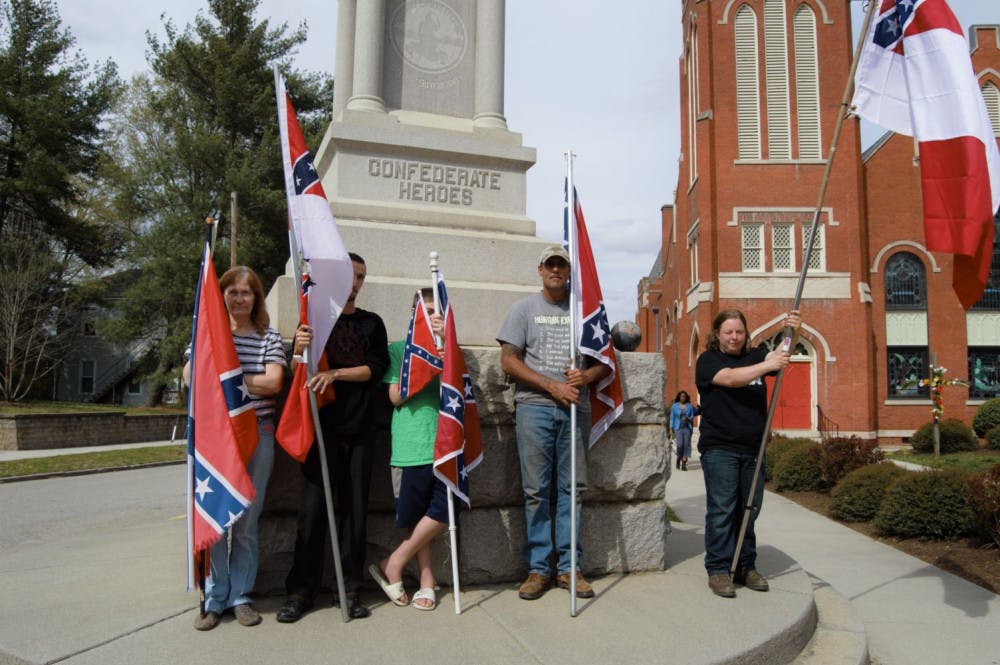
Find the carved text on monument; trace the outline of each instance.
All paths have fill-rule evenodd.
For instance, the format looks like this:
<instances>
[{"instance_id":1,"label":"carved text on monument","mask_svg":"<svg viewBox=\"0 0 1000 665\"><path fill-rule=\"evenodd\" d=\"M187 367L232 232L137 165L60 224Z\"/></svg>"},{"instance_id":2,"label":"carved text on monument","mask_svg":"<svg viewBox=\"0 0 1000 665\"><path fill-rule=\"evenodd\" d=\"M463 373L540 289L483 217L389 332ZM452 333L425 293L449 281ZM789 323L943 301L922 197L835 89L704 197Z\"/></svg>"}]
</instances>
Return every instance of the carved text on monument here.
<instances>
[{"instance_id":1,"label":"carved text on monument","mask_svg":"<svg viewBox=\"0 0 1000 665\"><path fill-rule=\"evenodd\" d=\"M501 191L501 172L482 169L443 165L417 161L379 158L369 158L368 163L368 175L373 178L379 178L398 181L397 198L401 200L468 206L473 204L473 195L476 190Z\"/></svg>"}]
</instances>

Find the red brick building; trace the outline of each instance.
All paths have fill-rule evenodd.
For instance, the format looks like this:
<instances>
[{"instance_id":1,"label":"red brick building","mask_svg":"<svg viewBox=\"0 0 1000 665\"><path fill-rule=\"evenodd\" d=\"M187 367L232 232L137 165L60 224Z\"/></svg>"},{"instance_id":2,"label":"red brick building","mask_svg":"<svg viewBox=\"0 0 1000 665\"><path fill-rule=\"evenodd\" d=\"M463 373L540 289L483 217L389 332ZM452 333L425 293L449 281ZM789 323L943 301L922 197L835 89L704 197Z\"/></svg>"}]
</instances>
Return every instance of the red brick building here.
<instances>
[{"instance_id":1,"label":"red brick building","mask_svg":"<svg viewBox=\"0 0 1000 665\"><path fill-rule=\"evenodd\" d=\"M639 282L637 322L643 331L643 351L662 351L666 362L668 400L681 388L694 394L694 364L718 311L734 307L745 312L754 345L779 337L784 313L791 307L854 50L847 0L683 0L683 53L680 61L681 155L675 202L662 208L662 249L649 275ZM912 138L888 134L862 153L859 120L850 117L842 126L800 304L804 322L792 363L785 373L773 427L776 431L814 436L827 429L864 438L904 438L930 419L930 394L915 381L927 375L931 360L949 369L949 378L976 378L975 386L944 389L945 416L970 422L978 403L1000 394L1000 254L995 243L991 285L982 301L966 313L952 291L952 257L924 249L919 170ZM970 28L972 57L997 136L1000 132L1000 25Z\"/></svg>"}]
</instances>

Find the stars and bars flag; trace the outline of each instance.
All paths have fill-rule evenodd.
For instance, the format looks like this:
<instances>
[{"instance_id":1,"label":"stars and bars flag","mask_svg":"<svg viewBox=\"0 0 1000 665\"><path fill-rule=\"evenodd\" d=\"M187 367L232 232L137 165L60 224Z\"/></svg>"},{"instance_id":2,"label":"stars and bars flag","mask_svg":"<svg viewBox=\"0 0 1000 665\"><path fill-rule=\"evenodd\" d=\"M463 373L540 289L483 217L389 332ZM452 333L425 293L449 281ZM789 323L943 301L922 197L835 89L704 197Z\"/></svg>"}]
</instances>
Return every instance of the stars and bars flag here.
<instances>
[{"instance_id":1,"label":"stars and bars flag","mask_svg":"<svg viewBox=\"0 0 1000 665\"><path fill-rule=\"evenodd\" d=\"M867 34L855 78L854 113L893 132L916 137L919 146L925 235L928 250L954 253L953 288L966 310L981 297L988 279L993 245L993 218L1000 204L1000 156L983 96L971 62L968 45L959 23L945 0L881 0Z\"/></svg>"},{"instance_id":2,"label":"stars and bars flag","mask_svg":"<svg viewBox=\"0 0 1000 665\"><path fill-rule=\"evenodd\" d=\"M440 405L434 451L434 473L443 482L470 507L468 472L480 463L483 458L479 419L473 385L457 340L456 329L453 310L450 306L443 276L437 272L438 304L444 318L444 340L443 369L440 380Z\"/></svg>"},{"instance_id":3,"label":"stars and bars flag","mask_svg":"<svg viewBox=\"0 0 1000 665\"><path fill-rule=\"evenodd\" d=\"M576 311L571 313L576 318L577 346L579 353L591 357L611 369L609 374L590 386L589 396L591 417L591 431L589 445L594 445L623 411L623 394L607 316L592 250L584 218L575 187L573 187L573 220L576 242L570 242L571 232L568 200L564 209L564 239L571 261L570 287L574 291ZM566 194L569 189L567 178Z\"/></svg>"},{"instance_id":4,"label":"stars and bars flag","mask_svg":"<svg viewBox=\"0 0 1000 665\"><path fill-rule=\"evenodd\" d=\"M404 346L399 386L401 399L406 399L412 394L416 394L443 370L443 361L437 350L425 302L419 290L415 298L415 303Z\"/></svg>"},{"instance_id":5,"label":"stars and bars flag","mask_svg":"<svg viewBox=\"0 0 1000 665\"><path fill-rule=\"evenodd\" d=\"M275 82L283 169L285 176L290 231L294 244L307 267L303 271L300 295L300 324L311 327L312 333L309 355L310 369L314 372L320 368L324 347L337 319L347 302L353 284L353 266L338 229L283 79L275 69ZM288 399L276 432L277 441L294 459L304 460L315 436L305 381L307 377L307 369L300 363L295 372Z\"/></svg>"},{"instance_id":6,"label":"stars and bars flag","mask_svg":"<svg viewBox=\"0 0 1000 665\"><path fill-rule=\"evenodd\" d=\"M245 467L259 443L256 417L233 341L227 312L223 301L208 242L206 241L196 296L192 331L188 401L188 464L192 486L189 501L189 538L192 556L189 560L188 579L189 589L200 583L209 549L242 514L254 497L254 489Z\"/></svg>"}]
</instances>

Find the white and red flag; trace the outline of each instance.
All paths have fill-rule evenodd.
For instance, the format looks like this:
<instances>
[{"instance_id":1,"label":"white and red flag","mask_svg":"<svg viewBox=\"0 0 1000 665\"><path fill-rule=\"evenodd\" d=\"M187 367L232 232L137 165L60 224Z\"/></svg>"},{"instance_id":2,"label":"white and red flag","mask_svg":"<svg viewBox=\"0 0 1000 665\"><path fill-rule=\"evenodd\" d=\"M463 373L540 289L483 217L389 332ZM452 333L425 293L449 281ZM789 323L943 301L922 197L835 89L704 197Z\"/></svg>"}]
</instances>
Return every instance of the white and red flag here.
<instances>
[{"instance_id":1,"label":"white and red flag","mask_svg":"<svg viewBox=\"0 0 1000 665\"><path fill-rule=\"evenodd\" d=\"M309 353L309 361L313 372L320 368L324 347L337 319L347 302L353 284L353 266L338 229L282 77L275 71L275 79L279 126L288 205L290 232L294 234L295 246L308 267L303 270L300 297L302 301L300 324L311 326L313 335ZM301 362L295 373L286 405L276 433L277 441L294 459L304 460L315 436L305 385L307 371Z\"/></svg>"},{"instance_id":2,"label":"white and red flag","mask_svg":"<svg viewBox=\"0 0 1000 665\"><path fill-rule=\"evenodd\" d=\"M573 191L573 218L575 242L570 242L568 203L564 223L564 233L571 261L570 286L573 290L576 311L571 313L575 317L577 337L576 344L578 352L595 359L608 367L611 372L590 388L591 430L589 446L594 445L623 411L623 397L621 381L617 368L609 323L583 214L574 186Z\"/></svg>"},{"instance_id":3,"label":"white and red flag","mask_svg":"<svg viewBox=\"0 0 1000 665\"><path fill-rule=\"evenodd\" d=\"M969 48L960 25L945 0L881 0L866 39L855 79L854 111L857 115L897 133L914 136L919 145L927 249L955 254L953 285L961 304L968 309L982 296L989 274L993 242L993 217L1000 205L1000 154L979 84L970 60Z\"/></svg>"},{"instance_id":4,"label":"white and red flag","mask_svg":"<svg viewBox=\"0 0 1000 665\"><path fill-rule=\"evenodd\" d=\"M258 443L257 421L233 341L227 311L223 301L208 242L206 241L196 296L191 346L188 404L188 462L191 475L191 489L189 517L189 537L192 550L189 562L189 588L199 583L206 568L207 551L245 511L255 494L245 466L254 453Z\"/></svg>"},{"instance_id":5,"label":"white and red flag","mask_svg":"<svg viewBox=\"0 0 1000 665\"><path fill-rule=\"evenodd\" d=\"M453 311L449 303L443 278L438 272L436 284L439 306L444 317L444 340L443 369L440 380L440 403L433 463L435 475L451 489L453 493L470 506L468 472L480 463L483 457L479 419L473 386L457 338Z\"/></svg>"},{"instance_id":6,"label":"white and red flag","mask_svg":"<svg viewBox=\"0 0 1000 665\"><path fill-rule=\"evenodd\" d=\"M436 347L432 328L424 299L418 290L415 300L415 304L404 347L399 385L400 397L404 400L422 390L433 378L443 371L443 361Z\"/></svg>"}]
</instances>

